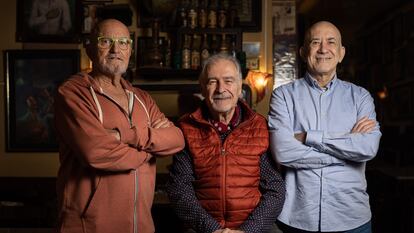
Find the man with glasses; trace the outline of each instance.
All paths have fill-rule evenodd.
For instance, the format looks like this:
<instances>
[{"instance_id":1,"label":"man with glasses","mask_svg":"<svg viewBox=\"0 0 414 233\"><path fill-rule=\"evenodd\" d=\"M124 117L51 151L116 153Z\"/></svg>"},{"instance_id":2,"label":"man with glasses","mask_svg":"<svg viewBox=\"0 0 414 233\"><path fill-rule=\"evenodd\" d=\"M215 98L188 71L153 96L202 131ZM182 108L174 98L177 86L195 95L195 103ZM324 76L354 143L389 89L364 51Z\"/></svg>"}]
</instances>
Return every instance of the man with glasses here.
<instances>
[{"instance_id":1,"label":"man with glasses","mask_svg":"<svg viewBox=\"0 0 414 233\"><path fill-rule=\"evenodd\" d=\"M154 226L151 216L151 207L154 193L155 179L155 157L171 155L183 149L184 143L182 132L169 121L159 109L149 94L133 86L121 77L127 70L133 41L129 37L128 27L116 20L109 19L100 22L92 32L86 51L93 64L93 69L89 74L83 73L74 75L59 87L55 105L55 121L60 144L60 166L57 183L57 188L59 209L58 232L74 233L85 232L91 233L96 232L102 233L127 232L154 233Z\"/></svg>"}]
</instances>

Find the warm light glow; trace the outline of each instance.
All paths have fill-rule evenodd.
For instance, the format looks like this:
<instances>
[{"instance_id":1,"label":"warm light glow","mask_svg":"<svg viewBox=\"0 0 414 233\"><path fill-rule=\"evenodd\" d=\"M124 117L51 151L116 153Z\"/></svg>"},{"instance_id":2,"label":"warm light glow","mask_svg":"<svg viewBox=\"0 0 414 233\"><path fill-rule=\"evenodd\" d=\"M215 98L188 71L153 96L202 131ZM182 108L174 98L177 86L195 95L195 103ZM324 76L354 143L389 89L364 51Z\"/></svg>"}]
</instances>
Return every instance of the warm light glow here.
<instances>
[{"instance_id":1,"label":"warm light glow","mask_svg":"<svg viewBox=\"0 0 414 233\"><path fill-rule=\"evenodd\" d=\"M86 73L88 73L92 71L92 61L89 59L88 67L84 68L82 71Z\"/></svg>"},{"instance_id":2,"label":"warm light glow","mask_svg":"<svg viewBox=\"0 0 414 233\"><path fill-rule=\"evenodd\" d=\"M388 91L386 87L384 85L383 89L377 92L377 96L380 97L378 98L382 100L388 97Z\"/></svg>"},{"instance_id":3,"label":"warm light glow","mask_svg":"<svg viewBox=\"0 0 414 233\"><path fill-rule=\"evenodd\" d=\"M249 71L248 75L247 76L247 80L256 92L257 97L256 98L256 103L260 102L264 97L266 93L268 80L270 79L271 75L271 74L263 72L257 71Z\"/></svg>"}]
</instances>

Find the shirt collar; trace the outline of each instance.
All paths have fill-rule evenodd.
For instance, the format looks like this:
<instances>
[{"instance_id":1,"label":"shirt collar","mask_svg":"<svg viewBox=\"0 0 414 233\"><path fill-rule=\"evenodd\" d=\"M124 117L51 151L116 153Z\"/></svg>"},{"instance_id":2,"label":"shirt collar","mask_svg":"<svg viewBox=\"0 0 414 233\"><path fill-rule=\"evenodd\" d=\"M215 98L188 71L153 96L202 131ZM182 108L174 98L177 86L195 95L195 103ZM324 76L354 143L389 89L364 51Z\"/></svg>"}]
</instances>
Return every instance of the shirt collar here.
<instances>
[{"instance_id":1,"label":"shirt collar","mask_svg":"<svg viewBox=\"0 0 414 233\"><path fill-rule=\"evenodd\" d=\"M330 82L329 82L325 88L321 88L318 84L317 80L312 77L308 72L306 72L305 77L305 79L310 86L314 88L316 88L323 91L327 91L331 89L336 85L337 81L337 77L336 73Z\"/></svg>"},{"instance_id":2,"label":"shirt collar","mask_svg":"<svg viewBox=\"0 0 414 233\"><path fill-rule=\"evenodd\" d=\"M231 121L230 119L229 125L222 122L212 119L210 115L208 116L208 120L219 133L222 134L227 133L227 132L232 130L237 127L237 126L241 121L241 109L238 103L233 114Z\"/></svg>"}]
</instances>

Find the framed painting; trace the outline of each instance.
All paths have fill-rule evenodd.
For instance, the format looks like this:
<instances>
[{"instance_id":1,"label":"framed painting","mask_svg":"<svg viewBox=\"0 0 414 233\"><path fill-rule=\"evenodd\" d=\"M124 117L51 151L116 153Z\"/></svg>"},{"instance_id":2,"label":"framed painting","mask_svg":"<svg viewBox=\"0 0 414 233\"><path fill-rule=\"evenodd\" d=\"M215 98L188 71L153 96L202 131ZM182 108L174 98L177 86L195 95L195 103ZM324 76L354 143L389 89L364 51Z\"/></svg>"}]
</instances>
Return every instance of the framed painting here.
<instances>
[{"instance_id":1,"label":"framed painting","mask_svg":"<svg viewBox=\"0 0 414 233\"><path fill-rule=\"evenodd\" d=\"M81 11L80 1L76 0L53 0L49 1L41 0L17 0L16 40L20 42L35 42L58 43L80 43Z\"/></svg>"},{"instance_id":2,"label":"framed painting","mask_svg":"<svg viewBox=\"0 0 414 233\"><path fill-rule=\"evenodd\" d=\"M5 50L3 53L4 58L6 105L6 151L25 151L29 152L38 151L57 151L58 147L53 123L54 115L53 105L55 93L58 86L69 76L76 73L80 70L80 50Z\"/></svg>"},{"instance_id":3,"label":"framed painting","mask_svg":"<svg viewBox=\"0 0 414 233\"><path fill-rule=\"evenodd\" d=\"M260 0L232 0L234 1L230 1L231 5L235 6L237 13L238 23L243 32L260 32L261 30L261 17L262 1Z\"/></svg>"}]
</instances>

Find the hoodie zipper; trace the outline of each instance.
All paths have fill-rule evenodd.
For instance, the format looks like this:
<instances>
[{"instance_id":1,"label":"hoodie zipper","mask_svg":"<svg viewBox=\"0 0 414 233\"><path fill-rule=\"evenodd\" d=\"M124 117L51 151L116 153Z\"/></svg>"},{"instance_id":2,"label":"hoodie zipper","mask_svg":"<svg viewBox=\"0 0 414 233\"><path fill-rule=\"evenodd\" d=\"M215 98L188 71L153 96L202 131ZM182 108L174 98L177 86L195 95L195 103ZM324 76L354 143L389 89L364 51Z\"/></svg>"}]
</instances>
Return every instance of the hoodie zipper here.
<instances>
[{"instance_id":1,"label":"hoodie zipper","mask_svg":"<svg viewBox=\"0 0 414 233\"><path fill-rule=\"evenodd\" d=\"M135 185L134 192L134 204L133 221L133 232L136 233L138 232L137 227L137 220L138 216L137 209L137 205L138 187L138 174L136 168L134 171L134 187Z\"/></svg>"}]
</instances>

